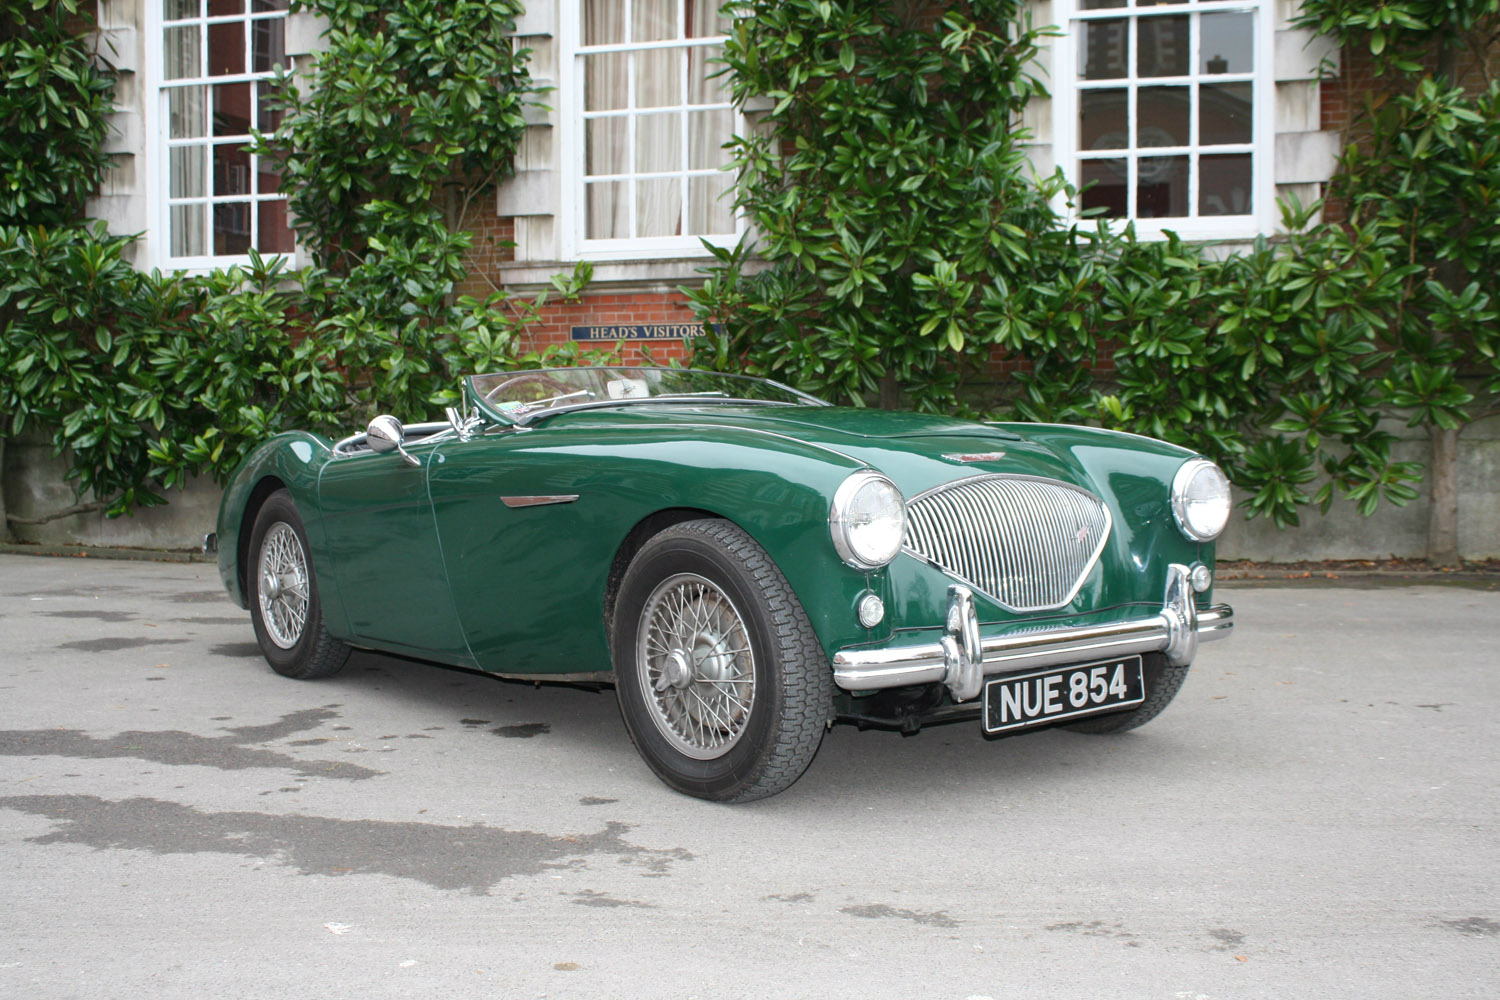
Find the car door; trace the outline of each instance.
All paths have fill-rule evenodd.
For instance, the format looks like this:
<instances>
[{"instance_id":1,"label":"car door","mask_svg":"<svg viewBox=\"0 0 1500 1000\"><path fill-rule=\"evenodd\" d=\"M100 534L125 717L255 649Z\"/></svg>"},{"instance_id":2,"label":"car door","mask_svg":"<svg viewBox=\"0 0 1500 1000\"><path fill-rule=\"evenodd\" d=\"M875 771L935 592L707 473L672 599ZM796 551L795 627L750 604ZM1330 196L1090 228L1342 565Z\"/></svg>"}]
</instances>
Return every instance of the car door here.
<instances>
[{"instance_id":1,"label":"car door","mask_svg":"<svg viewBox=\"0 0 1500 1000\"><path fill-rule=\"evenodd\" d=\"M417 442L406 449L419 463L412 467L397 453L363 452L327 463L318 484L331 566L355 641L459 665L472 663L453 605L440 551L428 490L428 473L435 449Z\"/></svg>"},{"instance_id":2,"label":"car door","mask_svg":"<svg viewBox=\"0 0 1500 1000\"><path fill-rule=\"evenodd\" d=\"M545 428L534 430L499 430L464 441L443 441L431 470L430 491L454 603L475 661L479 668L509 674L584 673L611 669L600 608L610 564L621 536L622 511L595 481L589 435Z\"/></svg>"}]
</instances>

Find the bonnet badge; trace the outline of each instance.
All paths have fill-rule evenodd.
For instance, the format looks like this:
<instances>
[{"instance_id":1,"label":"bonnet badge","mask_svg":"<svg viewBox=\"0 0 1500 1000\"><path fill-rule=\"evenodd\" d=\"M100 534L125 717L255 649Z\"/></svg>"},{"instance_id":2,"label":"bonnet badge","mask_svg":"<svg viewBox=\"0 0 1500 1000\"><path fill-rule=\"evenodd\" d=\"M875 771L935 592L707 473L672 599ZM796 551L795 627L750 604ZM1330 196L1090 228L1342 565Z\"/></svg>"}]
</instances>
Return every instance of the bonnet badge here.
<instances>
[{"instance_id":1,"label":"bonnet badge","mask_svg":"<svg viewBox=\"0 0 1500 1000\"><path fill-rule=\"evenodd\" d=\"M994 452L970 453L946 453L941 456L945 459L952 462L968 464L972 463L998 461L1006 456L1004 450Z\"/></svg>"}]
</instances>

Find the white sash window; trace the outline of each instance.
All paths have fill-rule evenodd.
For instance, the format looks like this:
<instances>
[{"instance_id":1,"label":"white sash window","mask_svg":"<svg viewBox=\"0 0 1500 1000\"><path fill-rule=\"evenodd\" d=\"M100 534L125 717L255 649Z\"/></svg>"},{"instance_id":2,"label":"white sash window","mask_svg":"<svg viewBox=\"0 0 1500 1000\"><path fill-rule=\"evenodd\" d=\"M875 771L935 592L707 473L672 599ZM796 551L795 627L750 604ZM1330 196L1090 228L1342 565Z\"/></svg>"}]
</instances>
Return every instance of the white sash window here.
<instances>
[{"instance_id":1,"label":"white sash window","mask_svg":"<svg viewBox=\"0 0 1500 1000\"><path fill-rule=\"evenodd\" d=\"M268 133L276 128L280 116L269 111L265 104L275 66L290 64L285 52L285 28L289 0L152 0L148 19L154 104L148 111L152 125L154 233L160 233L166 249L153 254L165 268L202 269L245 261L251 248L265 254L290 253L295 246L275 165L245 151L252 126Z\"/></svg>"},{"instance_id":2,"label":"white sash window","mask_svg":"<svg viewBox=\"0 0 1500 1000\"><path fill-rule=\"evenodd\" d=\"M581 0L570 10L577 18L564 26L566 75L562 94L566 135L564 150L564 230L570 240L570 256L632 258L702 253L700 236L722 244L736 241L741 226L733 207L733 174L721 169L730 159L724 148L739 124L722 77L716 77L729 19L719 12L720 0Z\"/></svg>"},{"instance_id":3,"label":"white sash window","mask_svg":"<svg viewBox=\"0 0 1500 1000\"><path fill-rule=\"evenodd\" d=\"M1192 239L1241 238L1268 231L1274 218L1272 169L1274 87L1271 12L1258 0L1059 0L1059 16L1067 31L1056 47L1054 125L1058 163L1076 185L1089 187L1080 200L1082 209L1101 209L1104 219L1135 221L1140 234L1153 237L1168 229Z\"/></svg>"}]
</instances>

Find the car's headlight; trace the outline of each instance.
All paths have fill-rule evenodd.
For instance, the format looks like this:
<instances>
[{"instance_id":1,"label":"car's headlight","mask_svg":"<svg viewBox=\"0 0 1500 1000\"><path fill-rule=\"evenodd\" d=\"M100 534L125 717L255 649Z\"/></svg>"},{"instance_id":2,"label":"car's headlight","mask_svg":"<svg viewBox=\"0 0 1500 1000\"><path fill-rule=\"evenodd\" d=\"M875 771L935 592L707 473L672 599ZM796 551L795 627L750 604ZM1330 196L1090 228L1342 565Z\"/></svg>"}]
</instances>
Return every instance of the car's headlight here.
<instances>
[{"instance_id":1,"label":"car's headlight","mask_svg":"<svg viewBox=\"0 0 1500 1000\"><path fill-rule=\"evenodd\" d=\"M1211 541L1219 536L1227 525L1232 505L1229 480L1217 465L1205 458L1194 458L1185 463L1176 474L1172 486L1172 507L1178 526L1187 537L1199 542Z\"/></svg>"},{"instance_id":2,"label":"car's headlight","mask_svg":"<svg viewBox=\"0 0 1500 1000\"><path fill-rule=\"evenodd\" d=\"M864 570L879 569L894 559L901 547L905 531L906 517L904 501L898 489L888 478L873 471L862 471L851 475L841 484L834 496L830 513L830 529L834 546L843 560L852 567Z\"/></svg>"}]
</instances>

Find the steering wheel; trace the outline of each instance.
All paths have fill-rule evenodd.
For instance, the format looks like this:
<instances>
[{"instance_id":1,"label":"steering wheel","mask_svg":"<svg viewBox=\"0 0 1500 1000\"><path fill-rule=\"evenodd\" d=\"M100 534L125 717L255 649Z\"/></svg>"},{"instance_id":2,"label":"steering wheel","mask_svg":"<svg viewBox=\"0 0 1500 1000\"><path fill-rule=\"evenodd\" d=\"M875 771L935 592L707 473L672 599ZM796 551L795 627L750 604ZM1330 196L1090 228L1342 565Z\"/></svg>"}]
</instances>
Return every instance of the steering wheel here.
<instances>
[{"instance_id":1,"label":"steering wheel","mask_svg":"<svg viewBox=\"0 0 1500 1000\"><path fill-rule=\"evenodd\" d=\"M554 395L566 394L577 391L575 388L547 375L540 373L532 372L519 375L502 382L487 392L483 398L485 402L490 402L505 389L515 386L535 385L544 389L552 390Z\"/></svg>"}]
</instances>

